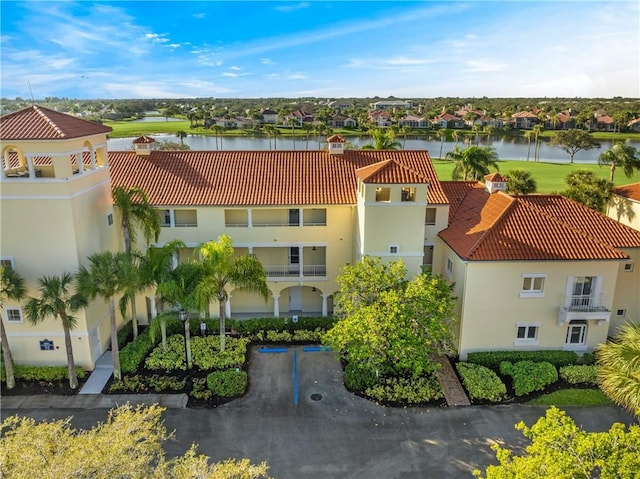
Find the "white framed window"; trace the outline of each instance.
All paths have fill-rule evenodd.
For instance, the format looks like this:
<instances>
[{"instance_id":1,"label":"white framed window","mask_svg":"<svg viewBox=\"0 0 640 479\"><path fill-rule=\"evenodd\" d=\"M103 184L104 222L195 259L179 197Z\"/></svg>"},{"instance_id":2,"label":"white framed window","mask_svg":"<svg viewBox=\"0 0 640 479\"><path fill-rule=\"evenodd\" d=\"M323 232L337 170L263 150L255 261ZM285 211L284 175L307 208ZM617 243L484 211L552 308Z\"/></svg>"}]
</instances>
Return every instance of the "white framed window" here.
<instances>
[{"instance_id":1,"label":"white framed window","mask_svg":"<svg viewBox=\"0 0 640 479\"><path fill-rule=\"evenodd\" d=\"M575 320L570 322L567 328L565 344L567 346L584 346L586 343L587 325L585 320Z\"/></svg>"},{"instance_id":2,"label":"white framed window","mask_svg":"<svg viewBox=\"0 0 640 479\"><path fill-rule=\"evenodd\" d=\"M624 271L627 272L632 272L634 268L634 264L631 262L624 264Z\"/></svg>"},{"instance_id":3,"label":"white framed window","mask_svg":"<svg viewBox=\"0 0 640 479\"><path fill-rule=\"evenodd\" d=\"M377 187L376 190L376 202L388 202L390 201L391 193L391 188L389 187Z\"/></svg>"},{"instance_id":4,"label":"white framed window","mask_svg":"<svg viewBox=\"0 0 640 479\"><path fill-rule=\"evenodd\" d=\"M160 214L161 222L161 226L163 227L167 227L171 226L172 220L172 214L171 210L167 209L165 210L161 210Z\"/></svg>"},{"instance_id":5,"label":"white framed window","mask_svg":"<svg viewBox=\"0 0 640 479\"><path fill-rule=\"evenodd\" d=\"M401 190L401 201L404 202L415 202L416 192L416 188L412 187L402 187Z\"/></svg>"},{"instance_id":6,"label":"white framed window","mask_svg":"<svg viewBox=\"0 0 640 479\"><path fill-rule=\"evenodd\" d=\"M446 261L445 273L448 279L451 279L453 271L453 261L449 258L447 258Z\"/></svg>"},{"instance_id":7,"label":"white framed window","mask_svg":"<svg viewBox=\"0 0 640 479\"><path fill-rule=\"evenodd\" d=\"M425 225L435 225L436 223L436 208L426 208L425 221Z\"/></svg>"},{"instance_id":8,"label":"white framed window","mask_svg":"<svg viewBox=\"0 0 640 479\"><path fill-rule=\"evenodd\" d=\"M521 288L520 297L544 297L544 286L546 275L544 274L527 274L522 274L522 284Z\"/></svg>"},{"instance_id":9,"label":"white framed window","mask_svg":"<svg viewBox=\"0 0 640 479\"><path fill-rule=\"evenodd\" d=\"M113 213L108 213L107 216L107 223L108 227L109 227L113 226L114 222Z\"/></svg>"},{"instance_id":10,"label":"white framed window","mask_svg":"<svg viewBox=\"0 0 640 479\"><path fill-rule=\"evenodd\" d=\"M7 319L7 321L11 323L21 323L23 322L22 313L20 308L8 307L5 308Z\"/></svg>"},{"instance_id":11,"label":"white framed window","mask_svg":"<svg viewBox=\"0 0 640 479\"><path fill-rule=\"evenodd\" d=\"M399 254L399 245L388 245L388 253L393 255L398 254Z\"/></svg>"},{"instance_id":12,"label":"white framed window","mask_svg":"<svg viewBox=\"0 0 640 479\"><path fill-rule=\"evenodd\" d=\"M15 261L13 257L0 257L0 266L15 271Z\"/></svg>"},{"instance_id":13,"label":"white framed window","mask_svg":"<svg viewBox=\"0 0 640 479\"><path fill-rule=\"evenodd\" d=\"M616 317L620 317L621 318L626 316L626 309L617 309L616 312Z\"/></svg>"},{"instance_id":14,"label":"white framed window","mask_svg":"<svg viewBox=\"0 0 640 479\"><path fill-rule=\"evenodd\" d=\"M518 323L516 329L516 337L514 343L516 345L538 345L538 335L540 324L538 323Z\"/></svg>"}]
</instances>

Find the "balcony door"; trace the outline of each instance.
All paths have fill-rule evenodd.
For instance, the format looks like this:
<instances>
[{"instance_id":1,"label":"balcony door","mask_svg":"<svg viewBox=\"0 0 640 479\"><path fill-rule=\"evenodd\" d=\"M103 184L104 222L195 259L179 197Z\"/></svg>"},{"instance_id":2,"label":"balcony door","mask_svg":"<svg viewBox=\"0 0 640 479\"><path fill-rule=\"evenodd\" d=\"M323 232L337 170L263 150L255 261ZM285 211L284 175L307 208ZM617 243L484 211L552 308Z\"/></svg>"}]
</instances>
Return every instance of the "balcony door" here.
<instances>
[{"instance_id":1,"label":"balcony door","mask_svg":"<svg viewBox=\"0 0 640 479\"><path fill-rule=\"evenodd\" d=\"M300 247L289 247L289 264L288 266L289 270L289 274L300 274Z\"/></svg>"},{"instance_id":2,"label":"balcony door","mask_svg":"<svg viewBox=\"0 0 640 479\"><path fill-rule=\"evenodd\" d=\"M298 209L289 209L289 226L299 226L300 224L300 210Z\"/></svg>"},{"instance_id":3,"label":"balcony door","mask_svg":"<svg viewBox=\"0 0 640 479\"><path fill-rule=\"evenodd\" d=\"M581 308L587 309L592 306L595 281L595 277L589 276L582 276L580 277L576 277L574 283L572 299L572 306L576 308L583 309Z\"/></svg>"}]
</instances>

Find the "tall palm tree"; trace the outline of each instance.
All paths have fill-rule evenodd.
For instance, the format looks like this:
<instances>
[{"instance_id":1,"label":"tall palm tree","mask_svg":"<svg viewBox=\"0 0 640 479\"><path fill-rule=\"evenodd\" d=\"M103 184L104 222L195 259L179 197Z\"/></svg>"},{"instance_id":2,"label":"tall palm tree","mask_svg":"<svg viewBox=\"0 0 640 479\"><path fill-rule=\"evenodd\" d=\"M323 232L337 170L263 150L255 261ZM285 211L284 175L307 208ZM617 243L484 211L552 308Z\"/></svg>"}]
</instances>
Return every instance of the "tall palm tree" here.
<instances>
[{"instance_id":1,"label":"tall palm tree","mask_svg":"<svg viewBox=\"0 0 640 479\"><path fill-rule=\"evenodd\" d=\"M636 148L622 143L615 143L611 149L599 155L598 160L599 166L610 165L610 182L614 182L614 175L617 167L621 167L626 177L630 179L633 175L635 169L640 170L640 158L636 156L637 152Z\"/></svg>"},{"instance_id":2,"label":"tall palm tree","mask_svg":"<svg viewBox=\"0 0 640 479\"><path fill-rule=\"evenodd\" d=\"M480 125L478 125L474 124L471 129L475 134L475 140L476 146L479 145L479 134L482 129Z\"/></svg>"},{"instance_id":3,"label":"tall palm tree","mask_svg":"<svg viewBox=\"0 0 640 479\"><path fill-rule=\"evenodd\" d=\"M534 135L534 132L530 130L529 130L524 133L525 138L528 140L527 156L527 160L528 162L530 158L530 154L531 142Z\"/></svg>"},{"instance_id":4,"label":"tall palm tree","mask_svg":"<svg viewBox=\"0 0 640 479\"><path fill-rule=\"evenodd\" d=\"M442 159L443 144L445 140L447 137L448 131L442 128L436 131L436 138L440 139L440 151L439 158Z\"/></svg>"},{"instance_id":5,"label":"tall palm tree","mask_svg":"<svg viewBox=\"0 0 640 479\"><path fill-rule=\"evenodd\" d=\"M622 326L618 331L614 339L610 340L596 348L596 361L598 377L601 389L617 404L627 409L635 415L640 417L640 323L629 322Z\"/></svg>"},{"instance_id":6,"label":"tall palm tree","mask_svg":"<svg viewBox=\"0 0 640 479\"><path fill-rule=\"evenodd\" d=\"M305 140L306 144L305 146L305 150L309 150L309 137L314 128L313 125L307 122L303 122L302 127L305 133Z\"/></svg>"},{"instance_id":7,"label":"tall palm tree","mask_svg":"<svg viewBox=\"0 0 640 479\"><path fill-rule=\"evenodd\" d=\"M211 126L211 130L214 132L216 144L216 150L218 150L218 135L220 138L220 150L224 149L223 148L223 133L225 132L225 128L224 127L220 125L215 124Z\"/></svg>"},{"instance_id":8,"label":"tall palm tree","mask_svg":"<svg viewBox=\"0 0 640 479\"><path fill-rule=\"evenodd\" d=\"M185 139L188 135L185 131L179 130L181 131L176 132L176 137L180 139L180 142L183 147L184 145L184 137Z\"/></svg>"},{"instance_id":9,"label":"tall palm tree","mask_svg":"<svg viewBox=\"0 0 640 479\"><path fill-rule=\"evenodd\" d=\"M366 150L394 150L398 149L401 145L397 140L396 142L395 136L390 132L384 132L378 129L374 129L370 131L373 142L372 144L363 146L361 149Z\"/></svg>"},{"instance_id":10,"label":"tall palm tree","mask_svg":"<svg viewBox=\"0 0 640 479\"><path fill-rule=\"evenodd\" d=\"M533 127L534 137L534 158L536 162L539 161L539 152L541 144L540 136L543 129L543 126L540 124L538 124Z\"/></svg>"},{"instance_id":11,"label":"tall palm tree","mask_svg":"<svg viewBox=\"0 0 640 479\"><path fill-rule=\"evenodd\" d=\"M61 321L64 334L69 378L69 385L71 389L77 389L78 383L70 331L77 327L77 320L72 314L87 306L87 299L83 294L76 292L73 283L73 274L66 272L59 276L44 276L38 280L39 286L39 298L30 297L25 307L26 319L34 326L50 316L57 318Z\"/></svg>"},{"instance_id":12,"label":"tall palm tree","mask_svg":"<svg viewBox=\"0 0 640 479\"><path fill-rule=\"evenodd\" d=\"M445 159L452 161L455 163L452 175L453 180L460 179L466 181L471 179L477 180L485 175L491 173L489 167L494 167L497 171L499 168L497 162L498 158L494 149L489 147L472 146L462 150L456 146L453 151L446 154Z\"/></svg>"},{"instance_id":13,"label":"tall palm tree","mask_svg":"<svg viewBox=\"0 0 640 479\"><path fill-rule=\"evenodd\" d=\"M291 128L293 141L293 149L295 152L295 127L298 122L296 119L297 118L288 118L287 123Z\"/></svg>"},{"instance_id":14,"label":"tall palm tree","mask_svg":"<svg viewBox=\"0 0 640 479\"><path fill-rule=\"evenodd\" d=\"M234 250L231 238L226 235L221 235L218 240L202 244L199 248L199 252L204 269L204 277L198 286L196 294L201 307L208 303L212 297L217 299L219 304L220 332L220 350L225 351L225 308L228 297L227 287L232 286L240 290L260 293L266 301L269 290L267 286L264 268L257 258L253 255L234 256Z\"/></svg>"},{"instance_id":15,"label":"tall palm tree","mask_svg":"<svg viewBox=\"0 0 640 479\"><path fill-rule=\"evenodd\" d=\"M152 237L157 242L161 228L161 222L157 210L149 202L147 194L143 189L135 187L127 188L120 186L113 187L112 195L114 204L120 213L121 223L124 238L125 252L130 256L132 252L132 245L134 245L136 240L136 230L141 230L147 243L151 241ZM138 333L137 313L135 302L135 295L130 297L130 302L134 340L137 337Z\"/></svg>"},{"instance_id":16,"label":"tall palm tree","mask_svg":"<svg viewBox=\"0 0 640 479\"><path fill-rule=\"evenodd\" d=\"M114 379L121 380L121 375L118 346L115 299L117 295L122 294L125 288L125 283L122 272L130 260L130 256L123 252L112 253L108 251L94 254L89 257L89 267L81 266L77 274L77 278L79 291L89 299L100 297L108 304L111 330L111 342Z\"/></svg>"},{"instance_id":17,"label":"tall palm tree","mask_svg":"<svg viewBox=\"0 0 640 479\"><path fill-rule=\"evenodd\" d=\"M26 295L25 280L10 267L0 266L0 308L4 313L4 305L6 300L19 301ZM14 375L12 357L4 325L4 318L0 318L0 339L2 348L6 379L6 385L7 389L13 389L15 386L15 379Z\"/></svg>"},{"instance_id":18,"label":"tall palm tree","mask_svg":"<svg viewBox=\"0 0 640 479\"><path fill-rule=\"evenodd\" d=\"M405 149L406 145L406 141L408 133L411 131L411 127L410 127L407 125L403 125L400 130L400 134L401 133L403 137L403 141L402 148Z\"/></svg>"}]
</instances>

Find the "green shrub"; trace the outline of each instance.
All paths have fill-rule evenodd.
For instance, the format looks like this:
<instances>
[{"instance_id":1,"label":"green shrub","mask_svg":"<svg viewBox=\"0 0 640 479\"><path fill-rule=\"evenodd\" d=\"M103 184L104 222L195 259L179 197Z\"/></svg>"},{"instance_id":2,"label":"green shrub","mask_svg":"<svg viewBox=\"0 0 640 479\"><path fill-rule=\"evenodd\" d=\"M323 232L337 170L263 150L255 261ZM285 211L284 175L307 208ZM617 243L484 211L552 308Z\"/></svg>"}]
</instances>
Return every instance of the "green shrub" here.
<instances>
[{"instance_id":1,"label":"green shrub","mask_svg":"<svg viewBox=\"0 0 640 479\"><path fill-rule=\"evenodd\" d=\"M164 370L168 371L175 370L186 370L184 343L184 337L178 334L167 337L166 349L161 344L154 348L145 360L145 365L148 369L155 370Z\"/></svg>"},{"instance_id":2,"label":"green shrub","mask_svg":"<svg viewBox=\"0 0 640 479\"><path fill-rule=\"evenodd\" d=\"M598 384L596 365L571 365L569 366L565 366L559 369L559 374L561 379L571 384L590 384L594 385Z\"/></svg>"},{"instance_id":3,"label":"green shrub","mask_svg":"<svg viewBox=\"0 0 640 479\"><path fill-rule=\"evenodd\" d=\"M460 362L455 365L462 379L462 381L471 399L482 400L487 400L495 402L501 401L506 394L506 387L494 371L482 365L470 363Z\"/></svg>"},{"instance_id":4,"label":"green shrub","mask_svg":"<svg viewBox=\"0 0 640 479\"><path fill-rule=\"evenodd\" d=\"M191 341L192 360L194 365L202 370L221 369L225 369L241 367L245 363L247 347L249 342L249 338L226 338L224 352L220 352L219 347L219 336L208 336L204 337L194 337ZM181 349L184 356L184 346Z\"/></svg>"},{"instance_id":5,"label":"green shrub","mask_svg":"<svg viewBox=\"0 0 640 479\"><path fill-rule=\"evenodd\" d=\"M117 333L118 348L121 350L127 343L128 338L132 335L133 326L131 320L123 325Z\"/></svg>"},{"instance_id":6,"label":"green shrub","mask_svg":"<svg viewBox=\"0 0 640 479\"><path fill-rule=\"evenodd\" d=\"M273 331L269 330L271 331L266 331L266 340L274 342L291 342L293 337L292 333L288 330L282 331Z\"/></svg>"},{"instance_id":7,"label":"green shrub","mask_svg":"<svg viewBox=\"0 0 640 479\"><path fill-rule=\"evenodd\" d=\"M416 379L391 377L382 379L380 383L366 389L365 394L375 400L387 403L417 405L426 403L443 398L443 394L437 379L433 378L421 377Z\"/></svg>"},{"instance_id":8,"label":"green shrub","mask_svg":"<svg viewBox=\"0 0 640 479\"><path fill-rule=\"evenodd\" d=\"M115 380L110 384L109 389L109 393L128 392L126 393L144 393L148 391L148 385L147 380L143 376L137 375L131 375L133 376L124 375L121 380Z\"/></svg>"},{"instance_id":9,"label":"green shrub","mask_svg":"<svg viewBox=\"0 0 640 479\"><path fill-rule=\"evenodd\" d=\"M580 359L579 363L583 365L594 365L595 363L595 355L592 353L583 353L581 357L578 359Z\"/></svg>"},{"instance_id":10,"label":"green shrub","mask_svg":"<svg viewBox=\"0 0 640 479\"><path fill-rule=\"evenodd\" d=\"M207 387L214 395L222 397L230 397L242 395L246 390L248 382L247 374L244 370L231 369L223 371L216 371L207 375Z\"/></svg>"},{"instance_id":11,"label":"green shrub","mask_svg":"<svg viewBox=\"0 0 640 479\"><path fill-rule=\"evenodd\" d=\"M68 380L68 366L41 366L19 365L14 365L14 377L16 380L33 381L57 381ZM86 372L80 367L76 367L76 376L81 379L86 376ZM4 369L4 363L0 367L1 382L6 382L6 375Z\"/></svg>"},{"instance_id":12,"label":"green shrub","mask_svg":"<svg viewBox=\"0 0 640 479\"><path fill-rule=\"evenodd\" d=\"M194 378L192 384L192 389L189 394L194 398L197 399L210 400L213 396L213 392L207 389L207 382L206 378Z\"/></svg>"},{"instance_id":13,"label":"green shrub","mask_svg":"<svg viewBox=\"0 0 640 479\"><path fill-rule=\"evenodd\" d=\"M120 366L123 374L132 374L136 372L145 358L153 348L153 344L150 338L148 328L144 332L139 335L137 339L126 345L120 352Z\"/></svg>"},{"instance_id":14,"label":"green shrub","mask_svg":"<svg viewBox=\"0 0 640 479\"><path fill-rule=\"evenodd\" d=\"M498 372L500 368L500 363L504 361L515 363L521 361L546 362L550 363L557 368L568 365L577 364L581 364L581 359L574 351L550 350L542 350L538 351L498 351L476 352L469 353L467 360L468 362L482 365Z\"/></svg>"},{"instance_id":15,"label":"green shrub","mask_svg":"<svg viewBox=\"0 0 640 479\"><path fill-rule=\"evenodd\" d=\"M558 380L558 372L554 365L548 362L520 361L514 364L505 360L500 365L500 374L512 376L513 382L513 388L516 396L522 396L535 391L543 390L546 386L555 382Z\"/></svg>"},{"instance_id":16,"label":"green shrub","mask_svg":"<svg viewBox=\"0 0 640 479\"><path fill-rule=\"evenodd\" d=\"M347 363L344 369L344 376L343 380L346 388L353 391L363 391L378 384L379 380L375 370L370 369L363 365L355 363Z\"/></svg>"},{"instance_id":17,"label":"green shrub","mask_svg":"<svg viewBox=\"0 0 640 479\"><path fill-rule=\"evenodd\" d=\"M226 326L230 329L233 327L236 332L253 340L265 340L268 331L275 331L279 332L286 331L292 332L297 331L322 331L330 329L335 323L336 319L333 317L311 317L301 316L295 324L292 319L280 317L274 318L256 318L244 320L229 320Z\"/></svg>"}]
</instances>

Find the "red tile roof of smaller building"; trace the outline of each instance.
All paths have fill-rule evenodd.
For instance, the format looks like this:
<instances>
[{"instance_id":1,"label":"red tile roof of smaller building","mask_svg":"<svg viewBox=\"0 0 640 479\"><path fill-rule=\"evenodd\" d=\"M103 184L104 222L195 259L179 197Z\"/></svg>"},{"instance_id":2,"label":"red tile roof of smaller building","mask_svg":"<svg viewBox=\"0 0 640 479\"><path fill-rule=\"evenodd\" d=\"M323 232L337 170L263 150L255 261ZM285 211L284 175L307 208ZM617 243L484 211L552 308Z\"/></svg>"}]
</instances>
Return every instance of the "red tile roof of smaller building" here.
<instances>
[{"instance_id":1,"label":"red tile roof of smaller building","mask_svg":"<svg viewBox=\"0 0 640 479\"><path fill-rule=\"evenodd\" d=\"M0 139L4 141L11 140L62 140L87 136L110 133L112 128L87 121L77 117L39 106L34 105L21 110L0 117Z\"/></svg>"},{"instance_id":2,"label":"red tile roof of smaller building","mask_svg":"<svg viewBox=\"0 0 640 479\"><path fill-rule=\"evenodd\" d=\"M345 143L346 141L344 138L338 135L335 134L329 137L328 136L327 142L330 143Z\"/></svg>"},{"instance_id":3,"label":"red tile roof of smaller building","mask_svg":"<svg viewBox=\"0 0 640 479\"><path fill-rule=\"evenodd\" d=\"M640 201L640 182L621 186L613 188L613 193L631 200Z\"/></svg>"},{"instance_id":4,"label":"red tile roof of smaller building","mask_svg":"<svg viewBox=\"0 0 640 479\"><path fill-rule=\"evenodd\" d=\"M132 144L151 144L156 142L156 140L146 135L143 135L133 140Z\"/></svg>"},{"instance_id":5,"label":"red tile roof of smaller building","mask_svg":"<svg viewBox=\"0 0 640 479\"><path fill-rule=\"evenodd\" d=\"M378 184L420 184L429 183L429 179L416 171L393 160L386 160L356 170L357 175L363 183Z\"/></svg>"},{"instance_id":6,"label":"red tile roof of smaller building","mask_svg":"<svg viewBox=\"0 0 640 479\"><path fill-rule=\"evenodd\" d=\"M513 197L501 192L490 194L482 189L465 185L467 192L454 214L448 228L438 234L462 259L469 261L522 261L623 259L629 257L619 248L640 248L640 233L582 205L559 195L534 195ZM463 188L455 189L445 186L445 192L463 194Z\"/></svg>"},{"instance_id":7,"label":"red tile roof of smaller building","mask_svg":"<svg viewBox=\"0 0 640 479\"><path fill-rule=\"evenodd\" d=\"M493 173L491 174L483 176L486 181L497 182L507 182L508 180L509 179L499 173Z\"/></svg>"}]
</instances>

